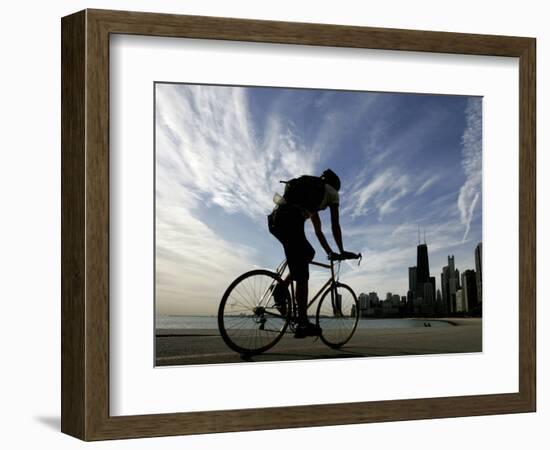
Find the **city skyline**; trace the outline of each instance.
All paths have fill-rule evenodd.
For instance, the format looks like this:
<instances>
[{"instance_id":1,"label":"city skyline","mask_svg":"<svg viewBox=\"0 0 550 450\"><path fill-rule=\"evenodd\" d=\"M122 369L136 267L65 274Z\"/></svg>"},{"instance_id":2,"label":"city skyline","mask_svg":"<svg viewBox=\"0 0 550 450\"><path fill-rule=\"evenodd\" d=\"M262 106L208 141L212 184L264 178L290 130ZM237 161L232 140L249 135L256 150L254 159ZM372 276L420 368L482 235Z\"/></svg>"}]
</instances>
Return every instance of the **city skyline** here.
<instances>
[{"instance_id":1,"label":"city skyline","mask_svg":"<svg viewBox=\"0 0 550 450\"><path fill-rule=\"evenodd\" d=\"M454 264L454 255L448 255L447 264L439 269L435 267L433 275L431 269L428 273L429 279L434 281L434 287L433 300L437 300L437 294L441 295L445 288L441 278L445 273L445 269L448 269L449 261L453 261L453 269L457 270L459 274L459 289L464 289L464 275L472 273L475 274L473 280L469 280L474 284L469 289L475 289L475 296L470 296L476 298L477 302L481 302L481 281L477 281L481 279L481 264L476 261L475 267L460 267ZM423 296L417 291L418 287L417 284L420 280L417 274L417 266L408 266L408 276L409 284L406 292L392 290L381 292L373 289L368 292L361 292L357 295L361 295L376 294L383 302L382 298L395 297L396 295L401 299L405 299L410 300L407 294L413 292L415 296ZM480 250L482 244L480 241L473 251L476 256ZM420 243L416 248L422 247L425 243ZM430 254L428 246L426 255Z\"/></svg>"},{"instance_id":2,"label":"city skyline","mask_svg":"<svg viewBox=\"0 0 550 450\"><path fill-rule=\"evenodd\" d=\"M319 174L330 166L342 179L340 213L345 249L364 254L360 268L353 262L342 263L341 278L357 292L406 292L408 285L407 268L415 262L418 226L425 231L430 251L430 264L439 271L448 254L454 254L458 266L475 267L470 247L481 240L481 119L482 99L478 97L275 88L194 85L162 83L155 85L156 214L155 218L156 260L155 288L156 312L163 314L214 314L226 286L241 273L256 268L275 268L284 256L280 245L267 231L266 216L273 207L272 196L284 189L279 182L303 174ZM308 222L305 233L322 261L324 254ZM336 249L330 231L330 220L326 211L321 213L324 231L332 247ZM326 277L327 273L311 270L311 291Z\"/></svg>"}]
</instances>

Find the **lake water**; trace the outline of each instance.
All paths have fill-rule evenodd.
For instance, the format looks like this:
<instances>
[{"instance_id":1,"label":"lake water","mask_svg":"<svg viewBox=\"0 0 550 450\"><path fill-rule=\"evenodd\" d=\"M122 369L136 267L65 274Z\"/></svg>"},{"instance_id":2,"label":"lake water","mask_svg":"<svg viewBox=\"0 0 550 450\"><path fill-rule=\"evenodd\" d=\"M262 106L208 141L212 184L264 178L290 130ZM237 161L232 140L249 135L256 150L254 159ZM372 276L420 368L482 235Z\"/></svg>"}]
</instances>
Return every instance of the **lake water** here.
<instances>
[{"instance_id":1,"label":"lake water","mask_svg":"<svg viewBox=\"0 0 550 450\"><path fill-rule=\"evenodd\" d=\"M192 316L170 315L156 315L156 329L218 329L217 316ZM432 327L451 326L448 322L436 320L418 319L397 318L395 319L360 319L358 325L358 329L389 328L407 328L424 327L424 323L429 323Z\"/></svg>"}]
</instances>

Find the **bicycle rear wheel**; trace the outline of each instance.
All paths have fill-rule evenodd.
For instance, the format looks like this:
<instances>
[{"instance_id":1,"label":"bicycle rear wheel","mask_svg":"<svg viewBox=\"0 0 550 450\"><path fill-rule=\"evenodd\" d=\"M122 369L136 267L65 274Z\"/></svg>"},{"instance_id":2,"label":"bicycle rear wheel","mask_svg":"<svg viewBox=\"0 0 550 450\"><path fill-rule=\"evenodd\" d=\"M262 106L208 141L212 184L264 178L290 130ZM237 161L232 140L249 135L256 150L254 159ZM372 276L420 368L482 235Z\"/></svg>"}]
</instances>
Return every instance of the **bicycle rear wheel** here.
<instances>
[{"instance_id":1,"label":"bicycle rear wheel","mask_svg":"<svg viewBox=\"0 0 550 450\"><path fill-rule=\"evenodd\" d=\"M325 291L318 305L316 318L317 324L322 328L321 340L327 345L332 348L339 348L348 342L354 334L358 323L360 311L358 301L356 295L350 287L341 283L337 283Z\"/></svg>"},{"instance_id":2,"label":"bicycle rear wheel","mask_svg":"<svg viewBox=\"0 0 550 450\"><path fill-rule=\"evenodd\" d=\"M218 312L218 324L221 335L226 344L233 350L239 353L248 355L262 353L275 345L283 336L288 325L291 312L291 306L290 295L287 288L284 305L276 305L273 295L273 290L282 280L276 273L265 270L253 270L242 275L232 282L222 297Z\"/></svg>"}]
</instances>

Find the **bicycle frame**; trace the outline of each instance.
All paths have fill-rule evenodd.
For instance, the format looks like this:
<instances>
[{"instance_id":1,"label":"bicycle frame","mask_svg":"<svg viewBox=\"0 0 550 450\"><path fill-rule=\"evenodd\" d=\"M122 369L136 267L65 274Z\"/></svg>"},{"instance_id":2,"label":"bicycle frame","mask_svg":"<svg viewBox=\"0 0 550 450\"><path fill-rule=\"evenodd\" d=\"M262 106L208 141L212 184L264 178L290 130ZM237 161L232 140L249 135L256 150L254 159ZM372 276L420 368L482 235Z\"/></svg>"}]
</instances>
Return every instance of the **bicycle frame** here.
<instances>
[{"instance_id":1,"label":"bicycle frame","mask_svg":"<svg viewBox=\"0 0 550 450\"><path fill-rule=\"evenodd\" d=\"M273 291L284 281L283 277L288 267L287 261L283 260L274 271L262 269L246 272L232 282L224 294L218 313L218 323L222 337L228 346L239 353L250 354L260 353L269 349L281 339L288 328L293 332L297 332L301 324L294 284L290 283L290 291L285 294L290 296L287 308L283 309L278 293ZM329 347L337 349L349 341L356 329L358 320L358 303L354 292L347 286L339 282L341 259L331 259L328 264L311 260L310 264L330 270L330 277L307 304L306 309L310 309L314 303L318 303L315 321L320 330L326 330L315 334ZM245 295L252 296L251 303L245 299L248 314L239 313L240 321L237 326L226 327L226 317L234 317L231 312L226 313L225 309L231 292L244 280L254 276L252 291ZM346 311L344 315L342 296L338 291L341 287L343 291L350 291L352 296L346 296ZM258 331L266 331L276 333L264 343L266 334L257 335ZM240 327L243 320L252 325ZM260 292L256 292L258 283L262 286ZM267 276L270 281L265 285L263 280ZM347 310L351 298L351 311ZM257 275L265 277L260 280ZM243 345L239 339L246 341ZM328 291L332 294L328 298ZM268 321L270 317L275 320Z\"/></svg>"},{"instance_id":2,"label":"bicycle frame","mask_svg":"<svg viewBox=\"0 0 550 450\"><path fill-rule=\"evenodd\" d=\"M326 290L330 288L331 285L335 285L338 281L338 277L335 277L334 263L331 259L330 264L327 264L315 261L311 261L309 264L325 268L330 269L331 273L330 277L319 290L312 299L308 302L307 309L309 309L317 300L320 296L324 294ZM286 260L283 260L276 269L276 273L283 279L283 274L287 268L288 264ZM294 284L292 281L290 284L292 302L294 308L295 300ZM334 293L335 292L331 291L331 300L334 306L335 302ZM342 262L341 261L337 261L338 265Z\"/></svg>"}]
</instances>

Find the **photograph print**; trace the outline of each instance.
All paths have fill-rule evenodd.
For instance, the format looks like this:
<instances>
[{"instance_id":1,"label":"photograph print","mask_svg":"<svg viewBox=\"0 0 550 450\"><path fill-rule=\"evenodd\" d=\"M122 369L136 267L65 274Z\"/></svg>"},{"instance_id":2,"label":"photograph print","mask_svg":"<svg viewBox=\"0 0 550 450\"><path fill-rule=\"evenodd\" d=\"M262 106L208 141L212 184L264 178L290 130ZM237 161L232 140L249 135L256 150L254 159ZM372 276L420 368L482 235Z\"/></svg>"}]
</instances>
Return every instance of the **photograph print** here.
<instances>
[{"instance_id":1,"label":"photograph print","mask_svg":"<svg viewBox=\"0 0 550 450\"><path fill-rule=\"evenodd\" d=\"M420 93L399 93L257 86L237 86L159 82L154 84L155 119L155 366L171 366L437 354L482 352L482 97Z\"/></svg>"}]
</instances>

